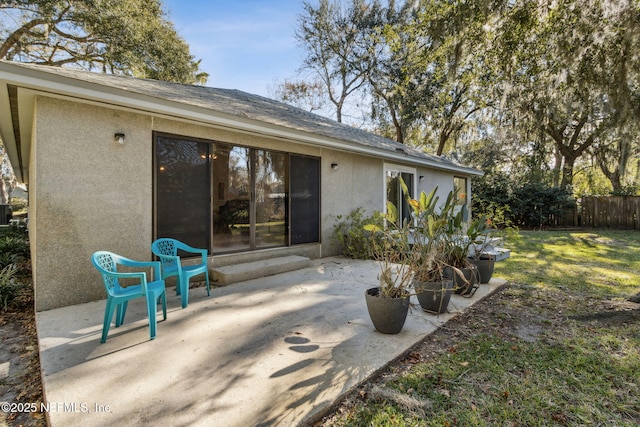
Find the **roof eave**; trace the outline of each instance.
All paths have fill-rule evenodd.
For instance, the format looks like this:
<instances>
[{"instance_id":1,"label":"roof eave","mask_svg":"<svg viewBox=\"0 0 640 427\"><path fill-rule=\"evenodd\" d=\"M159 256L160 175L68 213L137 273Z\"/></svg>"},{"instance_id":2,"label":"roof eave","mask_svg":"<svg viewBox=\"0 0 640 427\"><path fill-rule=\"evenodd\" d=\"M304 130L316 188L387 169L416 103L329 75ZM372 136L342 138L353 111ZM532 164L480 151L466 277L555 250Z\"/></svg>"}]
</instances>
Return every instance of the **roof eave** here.
<instances>
[{"instance_id":1,"label":"roof eave","mask_svg":"<svg viewBox=\"0 0 640 427\"><path fill-rule=\"evenodd\" d=\"M195 123L278 138L380 158L386 161L393 161L469 175L482 176L483 172L464 166L439 162L401 152L393 152L339 139L324 136L275 124L267 123L249 118L234 116L209 109L166 99L124 90L22 67L2 61L0 65L0 80L5 86L13 85L32 95L39 93L49 96L69 99L79 102L86 102L155 115L174 120L195 122ZM20 124L20 131L29 138L23 138L23 152L29 149L30 141L31 123ZM27 165L22 165L21 175L23 182L28 182ZM3 133L3 139L11 145L16 143L15 138ZM12 164L19 159L15 149L13 156L9 153ZM2 121L1 128L6 130L7 123ZM26 99L19 105L22 109ZM4 93L0 98L0 104L3 100Z\"/></svg>"}]
</instances>

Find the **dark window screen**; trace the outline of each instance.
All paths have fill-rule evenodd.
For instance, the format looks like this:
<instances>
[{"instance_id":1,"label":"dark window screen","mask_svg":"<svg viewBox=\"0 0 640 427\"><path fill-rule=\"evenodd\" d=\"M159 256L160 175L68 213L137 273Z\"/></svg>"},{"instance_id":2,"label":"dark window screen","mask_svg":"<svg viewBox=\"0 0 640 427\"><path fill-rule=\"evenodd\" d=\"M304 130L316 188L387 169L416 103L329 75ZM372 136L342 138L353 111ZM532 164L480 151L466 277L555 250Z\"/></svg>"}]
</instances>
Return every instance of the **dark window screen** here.
<instances>
[{"instance_id":1,"label":"dark window screen","mask_svg":"<svg viewBox=\"0 0 640 427\"><path fill-rule=\"evenodd\" d=\"M297 244L315 242L319 242L320 216L320 161L318 158L290 155L290 214L291 244Z\"/></svg>"},{"instance_id":2,"label":"dark window screen","mask_svg":"<svg viewBox=\"0 0 640 427\"><path fill-rule=\"evenodd\" d=\"M156 197L156 222L157 238L167 237L174 238L195 247L204 248L209 248L210 194L209 144L195 141L178 139L158 136L156 140L155 149Z\"/></svg>"}]
</instances>

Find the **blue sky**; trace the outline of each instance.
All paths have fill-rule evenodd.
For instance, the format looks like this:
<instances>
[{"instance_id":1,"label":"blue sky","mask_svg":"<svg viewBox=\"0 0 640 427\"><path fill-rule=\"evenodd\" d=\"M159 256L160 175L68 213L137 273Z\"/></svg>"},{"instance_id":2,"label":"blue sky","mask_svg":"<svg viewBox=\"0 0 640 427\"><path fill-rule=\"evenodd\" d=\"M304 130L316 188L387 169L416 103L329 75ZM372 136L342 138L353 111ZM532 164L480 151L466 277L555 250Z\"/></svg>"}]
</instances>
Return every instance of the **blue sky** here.
<instances>
[{"instance_id":1,"label":"blue sky","mask_svg":"<svg viewBox=\"0 0 640 427\"><path fill-rule=\"evenodd\" d=\"M296 72L302 63L304 51L298 47L294 37L297 15L302 12L302 0L163 0L169 18L174 24L177 31L190 46L191 52L197 59L202 59L201 69L209 73L208 86L237 89L267 97L269 89L275 87L277 80L295 76Z\"/></svg>"}]
</instances>

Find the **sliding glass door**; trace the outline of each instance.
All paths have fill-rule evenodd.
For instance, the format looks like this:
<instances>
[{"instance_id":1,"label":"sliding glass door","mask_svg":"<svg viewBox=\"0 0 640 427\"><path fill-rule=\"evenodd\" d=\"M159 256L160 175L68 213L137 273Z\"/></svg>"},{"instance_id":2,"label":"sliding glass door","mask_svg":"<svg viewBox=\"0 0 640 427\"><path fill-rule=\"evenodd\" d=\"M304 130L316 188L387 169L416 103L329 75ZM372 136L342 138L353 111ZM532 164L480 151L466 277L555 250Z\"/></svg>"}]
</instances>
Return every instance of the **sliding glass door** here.
<instances>
[{"instance_id":1,"label":"sliding glass door","mask_svg":"<svg viewBox=\"0 0 640 427\"><path fill-rule=\"evenodd\" d=\"M210 206L209 202L210 186L210 164L208 160L211 145L197 141L158 137L155 144L156 174L156 237L170 237L175 238L195 247L210 247Z\"/></svg>"},{"instance_id":2,"label":"sliding glass door","mask_svg":"<svg viewBox=\"0 0 640 427\"><path fill-rule=\"evenodd\" d=\"M155 135L155 212L157 237L174 237L196 247L207 247L211 253L228 253L319 241L319 159L280 152L208 141L195 141L169 135ZM291 187L294 192L292 203L289 196Z\"/></svg>"},{"instance_id":3,"label":"sliding glass door","mask_svg":"<svg viewBox=\"0 0 640 427\"><path fill-rule=\"evenodd\" d=\"M255 248L265 248L277 246L285 246L288 242L288 217L287 210L288 192L286 182L286 165L287 155L283 153L264 150L254 150L254 167L255 173L254 178L255 198L254 196L255 218L255 229L254 234Z\"/></svg>"},{"instance_id":4,"label":"sliding glass door","mask_svg":"<svg viewBox=\"0 0 640 427\"><path fill-rule=\"evenodd\" d=\"M291 184L290 189L291 199L290 203L291 221L291 244L297 244L315 242L319 241L320 219L320 163L318 158L295 155L290 155L290 168Z\"/></svg>"},{"instance_id":5,"label":"sliding glass door","mask_svg":"<svg viewBox=\"0 0 640 427\"><path fill-rule=\"evenodd\" d=\"M251 157L249 148L215 143L213 147L213 155L211 160L213 192L211 197L212 207L212 249L214 253L248 250L251 246L250 225L251 192L252 180Z\"/></svg>"}]
</instances>

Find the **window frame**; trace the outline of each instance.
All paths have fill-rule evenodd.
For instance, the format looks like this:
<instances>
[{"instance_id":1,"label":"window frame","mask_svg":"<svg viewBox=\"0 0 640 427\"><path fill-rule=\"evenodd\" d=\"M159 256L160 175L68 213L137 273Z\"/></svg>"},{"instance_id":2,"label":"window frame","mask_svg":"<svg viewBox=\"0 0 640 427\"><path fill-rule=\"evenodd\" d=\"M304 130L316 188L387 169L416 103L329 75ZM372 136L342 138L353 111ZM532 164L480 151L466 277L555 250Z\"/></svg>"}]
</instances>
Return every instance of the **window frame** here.
<instances>
[{"instance_id":1,"label":"window frame","mask_svg":"<svg viewBox=\"0 0 640 427\"><path fill-rule=\"evenodd\" d=\"M412 174L411 190L412 192L411 197L415 198L418 184L417 177L417 168L413 167L389 163L384 163L383 172L383 189L382 193L383 207L383 211L386 217L387 211L387 201L388 187L387 189L388 180L387 180L389 172L394 172L400 174ZM398 209L398 218L405 218L404 205L401 206L403 207ZM409 216L412 212L406 212Z\"/></svg>"}]
</instances>

